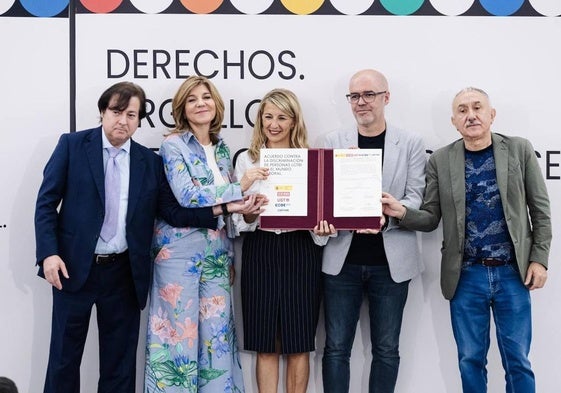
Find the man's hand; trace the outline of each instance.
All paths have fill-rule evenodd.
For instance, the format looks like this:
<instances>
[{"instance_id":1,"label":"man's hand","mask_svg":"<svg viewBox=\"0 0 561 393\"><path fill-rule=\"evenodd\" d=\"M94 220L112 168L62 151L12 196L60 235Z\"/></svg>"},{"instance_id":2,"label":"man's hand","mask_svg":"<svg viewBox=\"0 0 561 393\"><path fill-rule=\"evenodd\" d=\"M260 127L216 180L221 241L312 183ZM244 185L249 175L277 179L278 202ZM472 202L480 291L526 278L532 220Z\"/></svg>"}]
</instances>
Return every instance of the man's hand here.
<instances>
[{"instance_id":1,"label":"man's hand","mask_svg":"<svg viewBox=\"0 0 561 393\"><path fill-rule=\"evenodd\" d=\"M69 277L65 264L62 260L58 255L53 255L46 258L43 262L43 270L46 280L57 289L61 290L62 286L60 278L59 271L63 274L64 277L68 279Z\"/></svg>"},{"instance_id":2,"label":"man's hand","mask_svg":"<svg viewBox=\"0 0 561 393\"><path fill-rule=\"evenodd\" d=\"M543 265L538 262L531 262L528 268L524 285L530 290L538 289L543 287L547 279L547 270Z\"/></svg>"},{"instance_id":3,"label":"man's hand","mask_svg":"<svg viewBox=\"0 0 561 393\"><path fill-rule=\"evenodd\" d=\"M382 202L383 214L396 218L400 220L405 216L406 212L406 208L394 197L390 194L386 192L382 192L382 196L381 201Z\"/></svg>"},{"instance_id":4,"label":"man's hand","mask_svg":"<svg viewBox=\"0 0 561 393\"><path fill-rule=\"evenodd\" d=\"M385 223L385 217L383 216L381 216L380 221L380 229L362 229L356 230L356 233L361 234L378 234L381 230Z\"/></svg>"}]
</instances>

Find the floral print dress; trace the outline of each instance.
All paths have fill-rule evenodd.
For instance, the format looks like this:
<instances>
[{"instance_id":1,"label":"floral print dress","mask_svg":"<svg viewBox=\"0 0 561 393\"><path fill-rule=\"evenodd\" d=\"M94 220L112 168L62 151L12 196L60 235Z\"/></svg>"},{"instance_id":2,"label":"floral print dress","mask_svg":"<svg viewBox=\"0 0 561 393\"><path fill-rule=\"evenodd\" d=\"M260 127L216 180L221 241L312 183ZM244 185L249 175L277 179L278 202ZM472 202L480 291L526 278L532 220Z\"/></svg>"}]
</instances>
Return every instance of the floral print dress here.
<instances>
[{"instance_id":1,"label":"floral print dress","mask_svg":"<svg viewBox=\"0 0 561 393\"><path fill-rule=\"evenodd\" d=\"M224 229L224 222L220 219L220 229L214 230L199 228L174 228L162 221L156 224L154 243L155 258L153 284L151 291L147 338L145 381L145 393L164 392L244 392L244 387L234 328L229 280L229 269L233 261L233 246ZM214 175L208 164L203 148L190 132L171 134L163 142L160 151L169 183L179 203L185 207L204 207L242 199L240 184L230 182L233 171L228 148L221 139L215 146L215 156L218 167L227 183L214 186Z\"/></svg>"}]
</instances>

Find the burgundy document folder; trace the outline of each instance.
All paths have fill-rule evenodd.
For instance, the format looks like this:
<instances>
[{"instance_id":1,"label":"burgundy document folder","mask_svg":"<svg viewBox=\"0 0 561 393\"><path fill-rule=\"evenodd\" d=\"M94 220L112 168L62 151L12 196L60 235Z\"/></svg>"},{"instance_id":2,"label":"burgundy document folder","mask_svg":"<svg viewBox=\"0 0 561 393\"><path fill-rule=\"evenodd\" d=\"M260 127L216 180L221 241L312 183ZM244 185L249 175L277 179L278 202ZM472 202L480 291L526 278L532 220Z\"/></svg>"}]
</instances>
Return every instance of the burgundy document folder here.
<instances>
[{"instance_id":1,"label":"burgundy document folder","mask_svg":"<svg viewBox=\"0 0 561 393\"><path fill-rule=\"evenodd\" d=\"M333 182L333 149L308 149L308 208L306 216L260 216L260 228L265 229L312 229L317 225L320 220L327 220L327 222L334 225L337 230L372 229L380 229L380 217L333 217L333 210L334 193Z\"/></svg>"}]
</instances>

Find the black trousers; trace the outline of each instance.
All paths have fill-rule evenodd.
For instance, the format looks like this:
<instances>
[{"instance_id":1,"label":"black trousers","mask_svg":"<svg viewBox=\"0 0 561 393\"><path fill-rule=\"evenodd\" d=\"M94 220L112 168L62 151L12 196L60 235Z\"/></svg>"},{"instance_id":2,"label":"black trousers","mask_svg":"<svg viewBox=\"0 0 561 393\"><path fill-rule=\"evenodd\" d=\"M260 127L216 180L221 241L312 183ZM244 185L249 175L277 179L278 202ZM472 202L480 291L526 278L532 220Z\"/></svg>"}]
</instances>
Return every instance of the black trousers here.
<instances>
[{"instance_id":1,"label":"black trousers","mask_svg":"<svg viewBox=\"0 0 561 393\"><path fill-rule=\"evenodd\" d=\"M140 311L137 300L128 257L102 265L92 263L90 274L84 286L78 292L68 292L53 287L53 304L50 352L44 393L78 393L80 389L80 365L88 331L92 307L96 305L99 338L100 379L98 385L98 393L135 393L136 354L139 330Z\"/></svg>"}]
</instances>

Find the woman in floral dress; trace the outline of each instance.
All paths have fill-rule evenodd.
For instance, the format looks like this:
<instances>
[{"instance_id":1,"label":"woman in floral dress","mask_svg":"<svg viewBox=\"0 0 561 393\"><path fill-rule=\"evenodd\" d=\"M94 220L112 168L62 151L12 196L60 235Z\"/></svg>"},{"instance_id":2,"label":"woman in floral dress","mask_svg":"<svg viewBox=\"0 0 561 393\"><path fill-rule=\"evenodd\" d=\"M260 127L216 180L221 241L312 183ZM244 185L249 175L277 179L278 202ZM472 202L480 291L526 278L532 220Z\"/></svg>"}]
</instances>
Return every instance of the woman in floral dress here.
<instances>
[{"instance_id":1,"label":"woman in floral dress","mask_svg":"<svg viewBox=\"0 0 561 393\"><path fill-rule=\"evenodd\" d=\"M149 313L145 378L145 392L243 392L244 388L234 329L230 289L233 258L233 246L226 234L224 219L219 218L219 230L197 228L175 228L162 221L156 224L155 243L156 255ZM232 182L233 172L229 149L219 135L224 115L224 104L214 85L206 78L195 76L187 79L180 87L173 100L172 106L175 128L164 140L160 149L168 181L179 203L185 207L220 206L224 217L229 218L228 202L241 200L243 191L247 190L255 180L264 178L262 171L253 171L242 177L240 182Z\"/></svg>"}]
</instances>

